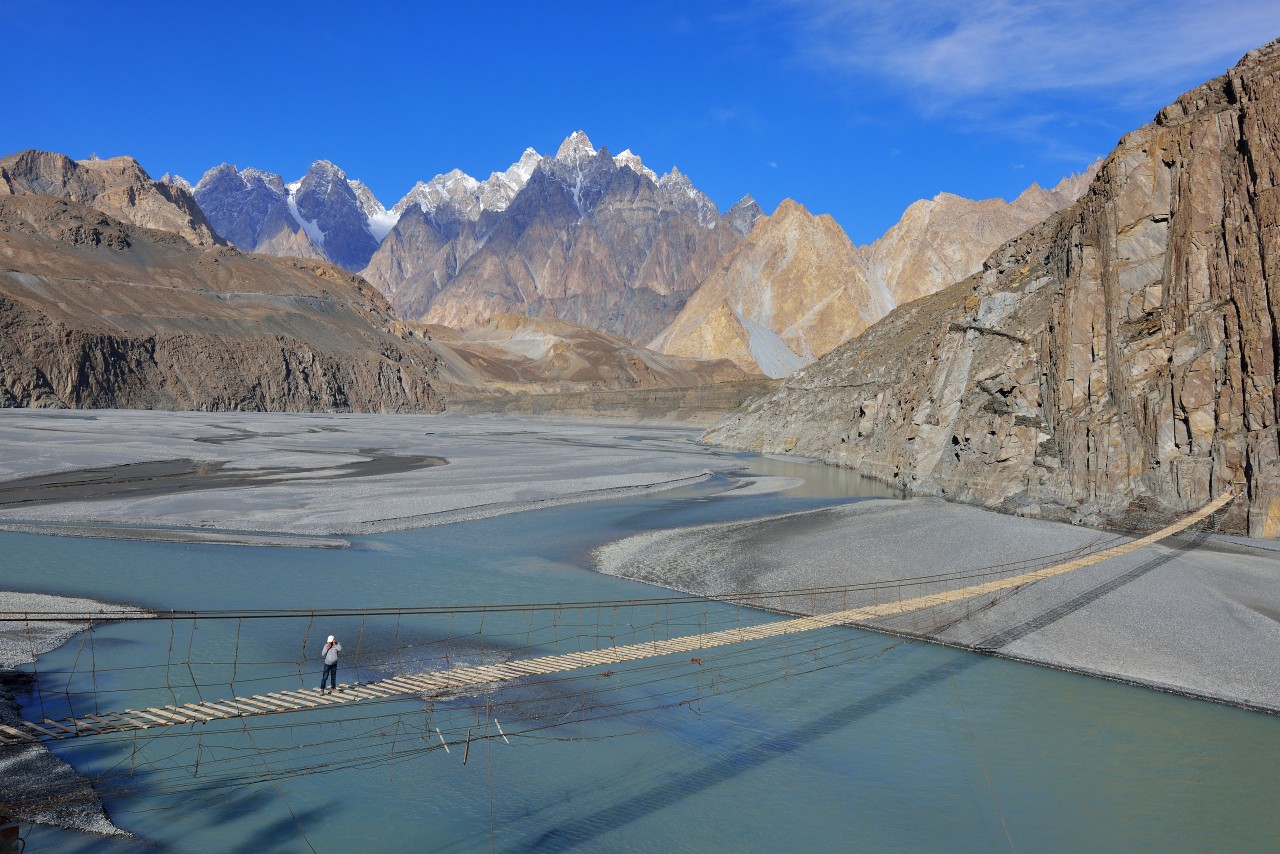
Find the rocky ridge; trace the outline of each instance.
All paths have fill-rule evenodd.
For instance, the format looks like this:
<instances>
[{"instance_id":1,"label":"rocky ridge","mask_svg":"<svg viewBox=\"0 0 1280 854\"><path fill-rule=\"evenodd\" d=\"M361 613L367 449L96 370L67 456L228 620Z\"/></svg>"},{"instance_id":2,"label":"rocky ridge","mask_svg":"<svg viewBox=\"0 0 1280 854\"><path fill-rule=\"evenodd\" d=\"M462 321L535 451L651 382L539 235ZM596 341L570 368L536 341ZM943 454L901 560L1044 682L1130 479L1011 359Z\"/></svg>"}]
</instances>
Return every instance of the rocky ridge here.
<instances>
[{"instance_id":1,"label":"rocky ridge","mask_svg":"<svg viewBox=\"0 0 1280 854\"><path fill-rule=\"evenodd\" d=\"M1123 137L1079 201L996 250L978 275L901 308L793 378L779 391L719 423L706 438L731 447L818 457L915 491L1016 513L1075 521L1104 522L1139 510L1180 514L1243 480L1246 497L1231 504L1224 528L1263 537L1280 536L1280 460L1275 332L1280 317L1270 288L1280 264L1280 41L1250 53L1226 75L1185 94L1147 125Z\"/></svg>"},{"instance_id":2,"label":"rocky ridge","mask_svg":"<svg viewBox=\"0 0 1280 854\"><path fill-rule=\"evenodd\" d=\"M173 232L200 246L212 246L223 242L211 226L189 189L174 181L154 181L132 157L121 157L76 161L62 154L33 150L28 150L0 158L0 196L46 195L95 208L133 225Z\"/></svg>"},{"instance_id":3,"label":"rocky ridge","mask_svg":"<svg viewBox=\"0 0 1280 854\"><path fill-rule=\"evenodd\" d=\"M702 283L670 326L648 345L662 352L694 358L729 358L744 369L783 378L855 336L900 304L935 292L979 270L983 259L995 248L1073 201L1082 193L1097 167L1065 179L1051 191L1032 185L1010 204L998 199L975 201L947 193L911 204L894 226L871 245L855 247L830 216L814 216L793 200L785 200L772 217L762 218L741 245Z\"/></svg>"},{"instance_id":4,"label":"rocky ridge","mask_svg":"<svg viewBox=\"0 0 1280 854\"><path fill-rule=\"evenodd\" d=\"M0 197L0 357L0 406L166 409L377 412L438 411L443 406L432 384L436 373L436 358L391 313L388 303L365 282L324 262L245 255L227 246L196 247L175 234L132 226L91 208L43 195Z\"/></svg>"}]
</instances>

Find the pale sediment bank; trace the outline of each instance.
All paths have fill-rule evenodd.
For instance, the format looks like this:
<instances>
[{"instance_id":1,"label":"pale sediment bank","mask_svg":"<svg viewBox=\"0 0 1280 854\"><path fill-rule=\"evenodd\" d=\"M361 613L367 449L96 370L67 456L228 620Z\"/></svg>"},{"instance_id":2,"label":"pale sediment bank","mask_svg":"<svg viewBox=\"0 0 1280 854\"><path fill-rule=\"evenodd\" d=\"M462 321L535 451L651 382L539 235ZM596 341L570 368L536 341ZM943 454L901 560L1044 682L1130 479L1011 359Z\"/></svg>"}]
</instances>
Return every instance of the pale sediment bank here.
<instances>
[{"instance_id":1,"label":"pale sediment bank","mask_svg":"<svg viewBox=\"0 0 1280 854\"><path fill-rule=\"evenodd\" d=\"M0 751L0 797L13 819L107 835L127 835L110 821L92 784L43 745L10 746ZM0 622L0 674L12 681L15 667L33 662L40 655L55 649L86 628L85 623L74 620L33 620L17 622ZM0 612L15 614L30 612L58 612L69 616L79 613L98 613L107 610L147 615L144 610L87 599L18 592L0 592ZM0 722L8 726L22 726L17 699L0 683Z\"/></svg>"},{"instance_id":2,"label":"pale sediment bank","mask_svg":"<svg viewBox=\"0 0 1280 854\"><path fill-rule=\"evenodd\" d=\"M321 538L380 533L681 487L742 466L738 458L697 444L695 430L615 424L550 422L524 417L480 416L330 415L97 411L69 418L60 412L0 410L0 525L3 529L125 538L269 545L336 546L341 542L317 540L279 541L275 535Z\"/></svg>"},{"instance_id":3,"label":"pale sediment bank","mask_svg":"<svg viewBox=\"0 0 1280 854\"><path fill-rule=\"evenodd\" d=\"M878 628L1045 665L1256 709L1280 712L1280 558L1277 551L1224 537L1185 535L1175 540L1028 586L1010 594L920 612L879 623ZM1004 515L929 498L900 502L874 501L744 523L730 523L640 534L597 549L595 556L600 571L695 593L711 595L849 585L876 585L868 589L762 600L762 604L800 613L817 613L960 587L993 577L898 584L934 574L974 574L996 565L1028 560L1044 566L1081 549L1093 550L1115 536L1097 530Z\"/></svg>"},{"instance_id":4,"label":"pale sediment bank","mask_svg":"<svg viewBox=\"0 0 1280 854\"><path fill-rule=\"evenodd\" d=\"M280 534L255 534L185 529L169 529L138 527L125 525L112 526L59 525L32 523L2 523L0 531L55 536L129 540L153 542L220 544L228 545L339 549L350 547L350 542L344 539L313 536L295 536Z\"/></svg>"}]
</instances>

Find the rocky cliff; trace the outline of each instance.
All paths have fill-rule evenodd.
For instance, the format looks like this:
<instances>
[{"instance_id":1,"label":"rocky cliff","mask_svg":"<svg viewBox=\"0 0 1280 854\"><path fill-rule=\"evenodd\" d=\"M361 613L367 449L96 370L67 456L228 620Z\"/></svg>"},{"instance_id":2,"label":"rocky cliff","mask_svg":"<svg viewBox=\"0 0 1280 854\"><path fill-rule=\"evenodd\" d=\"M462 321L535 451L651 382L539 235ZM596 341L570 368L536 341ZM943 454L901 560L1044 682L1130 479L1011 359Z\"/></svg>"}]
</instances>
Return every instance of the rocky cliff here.
<instances>
[{"instance_id":1,"label":"rocky cliff","mask_svg":"<svg viewBox=\"0 0 1280 854\"><path fill-rule=\"evenodd\" d=\"M786 383L782 390L718 424L707 438L728 446L814 456L923 493L1020 513L1073 520L1104 521L1140 507L1177 513L1199 505L1240 477L1247 485L1247 499L1233 503L1226 527L1264 537L1280 536L1280 446L1277 441L1277 282L1280 278L1280 54L1279 41L1249 54L1228 74L1184 95L1148 125L1122 138L1081 200L995 251L979 274L932 296L907 304Z\"/></svg>"},{"instance_id":2,"label":"rocky cliff","mask_svg":"<svg viewBox=\"0 0 1280 854\"><path fill-rule=\"evenodd\" d=\"M786 200L772 217L760 218L749 235L699 287L673 322L648 345L664 353L697 358L729 358L744 369L782 378L855 336L898 305L935 292L977 271L991 250L1079 198L1097 166L1080 175L1067 178L1051 191L1032 185L1010 204L999 198L975 201L946 193L910 205L898 223L871 245L855 247L830 216L814 216L793 200Z\"/></svg>"},{"instance_id":3,"label":"rocky cliff","mask_svg":"<svg viewBox=\"0 0 1280 854\"><path fill-rule=\"evenodd\" d=\"M57 153L30 150L0 158L0 196L41 194L92 207L130 224L172 232L197 245L208 246L222 243L188 189L175 182L153 181L137 162L129 157L76 161Z\"/></svg>"},{"instance_id":4,"label":"rocky cliff","mask_svg":"<svg viewBox=\"0 0 1280 854\"><path fill-rule=\"evenodd\" d=\"M443 408L433 386L436 358L393 318L386 300L365 282L324 262L247 256L227 246L196 247L175 234L132 226L85 206L40 195L0 197L0 406L302 411L436 411Z\"/></svg>"}]
</instances>

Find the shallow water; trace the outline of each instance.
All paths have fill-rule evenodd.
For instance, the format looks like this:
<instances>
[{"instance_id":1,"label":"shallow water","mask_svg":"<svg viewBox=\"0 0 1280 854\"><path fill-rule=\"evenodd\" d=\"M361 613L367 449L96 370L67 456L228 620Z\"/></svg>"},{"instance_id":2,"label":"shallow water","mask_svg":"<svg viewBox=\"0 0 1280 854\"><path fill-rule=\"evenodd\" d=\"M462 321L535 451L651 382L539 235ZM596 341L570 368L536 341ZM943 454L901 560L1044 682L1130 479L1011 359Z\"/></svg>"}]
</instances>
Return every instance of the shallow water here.
<instances>
[{"instance_id":1,"label":"shallow water","mask_svg":"<svg viewBox=\"0 0 1280 854\"><path fill-rule=\"evenodd\" d=\"M416 851L426 850L741 851L860 850L941 851L1249 851L1270 849L1278 832L1280 721L1274 718L1093 679L849 629L711 650L694 661L641 662L428 703L418 699L155 731L117 742L88 739L54 747L67 760L98 780L113 820L165 850ZM752 458L762 475L812 475L806 488L779 495L715 496L716 482L662 495L572 506L363 539L342 551L107 541L0 534L0 587L93 597L164 609L289 609L426 604L562 602L666 596L663 590L589 571L592 547L640 531L820 507L877 489L834 470ZM325 633L344 640L343 680L464 662L486 662L773 619L726 604L560 609L465 615L115 623L98 627L36 663L38 689L21 696L29 716L151 706L206 697L318 684L315 654ZM37 827L29 831L29 850L155 850L143 840L110 842ZM512 743L496 738L495 716Z\"/></svg>"}]
</instances>

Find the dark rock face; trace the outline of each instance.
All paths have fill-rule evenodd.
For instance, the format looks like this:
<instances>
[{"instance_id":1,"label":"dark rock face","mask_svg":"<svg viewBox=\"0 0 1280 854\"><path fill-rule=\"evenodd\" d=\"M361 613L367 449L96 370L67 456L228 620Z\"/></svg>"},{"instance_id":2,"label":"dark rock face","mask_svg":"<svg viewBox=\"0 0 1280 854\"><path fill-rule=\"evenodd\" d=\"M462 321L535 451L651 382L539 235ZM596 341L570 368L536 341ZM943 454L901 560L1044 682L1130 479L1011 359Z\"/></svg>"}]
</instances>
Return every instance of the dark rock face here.
<instances>
[{"instance_id":1,"label":"dark rock face","mask_svg":"<svg viewBox=\"0 0 1280 854\"><path fill-rule=\"evenodd\" d=\"M247 256L224 246L202 250L171 234L129 226L88 208L39 195L0 200L0 406L152 408L158 409L382 412L437 411L443 407L432 385L436 370L436 357L393 318L385 299L366 283L323 262Z\"/></svg>"},{"instance_id":2,"label":"dark rock face","mask_svg":"<svg viewBox=\"0 0 1280 854\"><path fill-rule=\"evenodd\" d=\"M379 243L370 230L368 215L342 170L327 161L316 161L299 183L287 185L279 175L251 168L240 170L228 163L207 171L195 189L195 199L221 234L241 250L273 255L325 259L353 272L364 267ZM370 204L379 207L369 192Z\"/></svg>"},{"instance_id":3,"label":"dark rock face","mask_svg":"<svg viewBox=\"0 0 1280 854\"><path fill-rule=\"evenodd\" d=\"M995 251L979 275L899 309L788 382L782 390L720 423L707 437L731 446L820 457L913 490L1018 513L1099 522L1140 506L1176 514L1200 505L1241 479L1247 496L1231 505L1226 527L1262 537L1280 537L1280 409L1277 405L1280 243L1280 41L1248 54L1230 73L1182 96L1148 125L1122 138L1081 200Z\"/></svg>"},{"instance_id":4,"label":"dark rock face","mask_svg":"<svg viewBox=\"0 0 1280 854\"><path fill-rule=\"evenodd\" d=\"M128 157L118 157L107 160L74 161L62 154L31 150L0 158L0 196L40 194L93 207L134 225L173 232L198 245L210 246L222 243L189 191L178 184L152 180L136 161Z\"/></svg>"},{"instance_id":5,"label":"dark rock face","mask_svg":"<svg viewBox=\"0 0 1280 854\"><path fill-rule=\"evenodd\" d=\"M378 242L372 235L364 212L344 173L329 161L316 161L302 179L294 198L299 215L316 226L323 233L323 248L328 259L347 270L356 271L363 269L378 246Z\"/></svg>"},{"instance_id":6,"label":"dark rock face","mask_svg":"<svg viewBox=\"0 0 1280 854\"><path fill-rule=\"evenodd\" d=\"M279 176L251 169L241 171L225 163L204 175L195 191L195 199L219 234L234 245L246 251L256 251L259 246L268 243L284 230L291 234L301 231L301 227L293 218L288 208L283 181Z\"/></svg>"},{"instance_id":7,"label":"dark rock face","mask_svg":"<svg viewBox=\"0 0 1280 854\"><path fill-rule=\"evenodd\" d=\"M724 218L734 229L744 237L749 235L757 220L766 215L751 195L746 195L736 203L725 213Z\"/></svg>"},{"instance_id":8,"label":"dark rock face","mask_svg":"<svg viewBox=\"0 0 1280 854\"><path fill-rule=\"evenodd\" d=\"M446 200L429 212L411 206L375 254L363 274L386 294L401 316L468 330L499 314L555 317L643 342L650 340L673 319L689 295L727 252L743 240L743 224L752 218L753 201L730 219L722 219L712 202L676 170L656 182L637 160L612 157L606 148L596 152L580 132L567 139L555 158L543 158L520 190L503 210L484 210L473 220Z\"/></svg>"}]
</instances>

